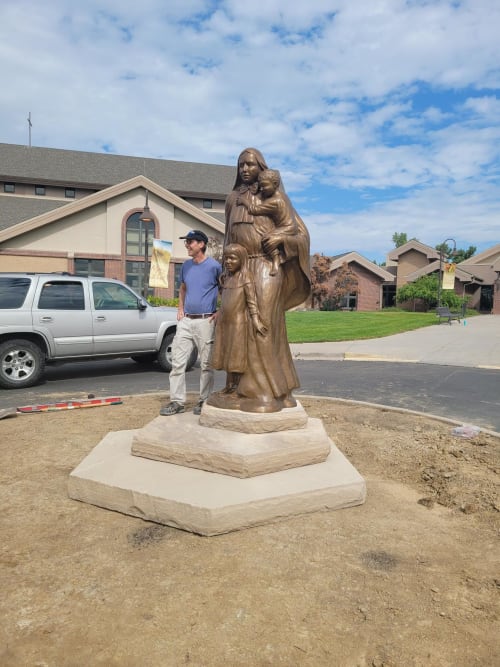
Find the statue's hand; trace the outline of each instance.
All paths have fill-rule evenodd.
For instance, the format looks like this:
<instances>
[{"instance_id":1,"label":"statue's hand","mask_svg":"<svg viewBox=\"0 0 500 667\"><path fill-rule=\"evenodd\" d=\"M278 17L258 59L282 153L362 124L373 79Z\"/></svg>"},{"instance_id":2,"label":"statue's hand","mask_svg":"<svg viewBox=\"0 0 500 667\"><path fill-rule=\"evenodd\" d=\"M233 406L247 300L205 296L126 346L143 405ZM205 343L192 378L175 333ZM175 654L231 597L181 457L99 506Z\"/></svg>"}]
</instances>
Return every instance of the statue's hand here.
<instances>
[{"instance_id":1,"label":"statue's hand","mask_svg":"<svg viewBox=\"0 0 500 667\"><path fill-rule=\"evenodd\" d=\"M278 248L283 242L283 236L278 234L270 234L263 237L262 241L262 245L266 253L269 254L274 250Z\"/></svg>"},{"instance_id":2,"label":"statue's hand","mask_svg":"<svg viewBox=\"0 0 500 667\"><path fill-rule=\"evenodd\" d=\"M239 195L236 201L237 206L243 206L247 208L248 208L249 204L247 200L244 198L240 196Z\"/></svg>"},{"instance_id":3,"label":"statue's hand","mask_svg":"<svg viewBox=\"0 0 500 667\"><path fill-rule=\"evenodd\" d=\"M258 315L253 315L252 317L252 321L254 328L257 332L258 333L263 336L267 333L267 328L260 319Z\"/></svg>"}]
</instances>

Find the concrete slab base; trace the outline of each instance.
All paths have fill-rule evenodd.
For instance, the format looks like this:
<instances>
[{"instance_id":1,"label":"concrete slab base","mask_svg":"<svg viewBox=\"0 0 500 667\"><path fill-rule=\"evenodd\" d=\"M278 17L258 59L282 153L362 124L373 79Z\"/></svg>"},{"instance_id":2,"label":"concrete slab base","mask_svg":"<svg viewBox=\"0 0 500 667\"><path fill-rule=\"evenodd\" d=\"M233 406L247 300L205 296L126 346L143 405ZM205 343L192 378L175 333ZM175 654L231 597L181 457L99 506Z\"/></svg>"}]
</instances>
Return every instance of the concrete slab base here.
<instances>
[{"instance_id":1,"label":"concrete slab base","mask_svg":"<svg viewBox=\"0 0 500 667\"><path fill-rule=\"evenodd\" d=\"M243 478L275 472L286 469L324 462L329 455L331 441L320 419L310 418L306 417L302 426L286 431L267 432L259 431L251 433L204 426L201 419L191 413L183 413L166 417L157 417L136 432L133 437L132 450L133 455ZM232 411L212 408L212 413L228 413ZM260 415L253 415L255 424L260 422Z\"/></svg>"},{"instance_id":2,"label":"concrete slab base","mask_svg":"<svg viewBox=\"0 0 500 667\"><path fill-rule=\"evenodd\" d=\"M331 452L325 462L244 479L134 456L130 452L135 431L109 432L103 439L69 476L68 490L70 498L140 518L207 536L220 534L311 512L344 508L362 504L366 494L365 481L330 440Z\"/></svg>"}]
</instances>

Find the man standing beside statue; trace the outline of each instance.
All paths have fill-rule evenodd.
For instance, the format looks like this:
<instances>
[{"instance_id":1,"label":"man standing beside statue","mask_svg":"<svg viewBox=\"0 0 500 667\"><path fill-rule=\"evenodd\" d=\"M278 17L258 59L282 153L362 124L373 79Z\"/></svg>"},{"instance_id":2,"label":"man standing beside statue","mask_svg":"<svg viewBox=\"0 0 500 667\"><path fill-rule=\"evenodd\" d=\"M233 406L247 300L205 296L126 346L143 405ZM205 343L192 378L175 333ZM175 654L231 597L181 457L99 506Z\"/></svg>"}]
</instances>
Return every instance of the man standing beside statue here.
<instances>
[{"instance_id":1,"label":"man standing beside statue","mask_svg":"<svg viewBox=\"0 0 500 667\"><path fill-rule=\"evenodd\" d=\"M203 404L212 390L214 382L214 374L210 361L214 338L215 323L221 266L215 259L206 256L208 238L205 233L199 230L192 230L185 236L179 238L184 239L189 258L182 266L180 279L179 302L177 316L178 324L172 347L172 367L169 378L170 388L170 403L161 408L160 415L169 416L184 412L186 396L186 366L194 345L198 348L201 369L199 399L193 411L197 415L201 414Z\"/></svg>"}]
</instances>

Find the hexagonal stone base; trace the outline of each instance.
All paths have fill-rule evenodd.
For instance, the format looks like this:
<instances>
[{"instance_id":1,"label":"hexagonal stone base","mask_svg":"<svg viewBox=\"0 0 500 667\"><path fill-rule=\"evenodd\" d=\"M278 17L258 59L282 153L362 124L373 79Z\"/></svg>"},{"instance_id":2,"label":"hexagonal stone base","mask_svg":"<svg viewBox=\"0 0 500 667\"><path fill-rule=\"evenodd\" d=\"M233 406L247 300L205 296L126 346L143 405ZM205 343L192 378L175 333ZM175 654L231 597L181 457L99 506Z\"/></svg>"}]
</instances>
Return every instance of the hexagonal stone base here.
<instances>
[{"instance_id":1,"label":"hexagonal stone base","mask_svg":"<svg viewBox=\"0 0 500 667\"><path fill-rule=\"evenodd\" d=\"M134 456L130 452L134 431L110 432L79 465L69 476L68 490L70 498L147 520L175 527L203 535L214 535L321 510L333 510L362 504L365 499L366 489L364 480L331 441L331 453L325 462L244 479Z\"/></svg>"},{"instance_id":2,"label":"hexagonal stone base","mask_svg":"<svg viewBox=\"0 0 500 667\"><path fill-rule=\"evenodd\" d=\"M183 413L167 417L157 417L133 435L132 450L133 455L170 463L243 478L270 473L285 469L324 462L329 455L331 442L320 419L309 418L302 408L305 417L302 427L295 426L292 430L272 432L241 432L203 426L200 418L190 413ZM211 413L229 413L233 411L211 408ZM261 415L250 415L258 425L261 421Z\"/></svg>"},{"instance_id":3,"label":"hexagonal stone base","mask_svg":"<svg viewBox=\"0 0 500 667\"><path fill-rule=\"evenodd\" d=\"M294 408L286 408L278 412L268 413L251 413L242 411L219 408L205 403L199 420L200 424L212 428L216 428L244 433L267 433L302 428L306 426L308 421L308 415L298 400Z\"/></svg>"}]
</instances>

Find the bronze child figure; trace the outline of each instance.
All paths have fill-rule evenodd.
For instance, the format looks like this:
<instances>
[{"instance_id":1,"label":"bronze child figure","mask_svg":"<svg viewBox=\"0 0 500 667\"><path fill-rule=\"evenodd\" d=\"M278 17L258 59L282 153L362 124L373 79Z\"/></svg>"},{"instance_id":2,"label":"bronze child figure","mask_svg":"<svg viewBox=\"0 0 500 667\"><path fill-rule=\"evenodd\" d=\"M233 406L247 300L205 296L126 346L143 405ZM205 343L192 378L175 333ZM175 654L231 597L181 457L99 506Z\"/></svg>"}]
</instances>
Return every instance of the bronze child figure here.
<instances>
[{"instance_id":1,"label":"bronze child figure","mask_svg":"<svg viewBox=\"0 0 500 667\"><path fill-rule=\"evenodd\" d=\"M221 301L216 328L215 339L212 357L212 368L219 370L225 370L227 374L225 388L219 393L228 394L236 392L240 376L247 368L248 328L252 327L256 334L266 336L267 330L258 313L254 282L247 269L247 250L239 244L228 244L224 250L223 257L224 271L220 279L222 292Z\"/></svg>"},{"instance_id":2,"label":"bronze child figure","mask_svg":"<svg viewBox=\"0 0 500 667\"><path fill-rule=\"evenodd\" d=\"M243 198L238 199L238 205L245 206L251 215L258 215L267 216L273 221L275 228L283 234L293 235L297 233L297 226L293 212L287 198L284 198L279 189L281 180L279 171L271 169L266 169L259 174L258 178L259 192L263 200L261 204L254 203L254 204ZM272 267L269 273L273 276L277 275L280 264L280 249L276 248L270 253L272 260Z\"/></svg>"}]
</instances>

